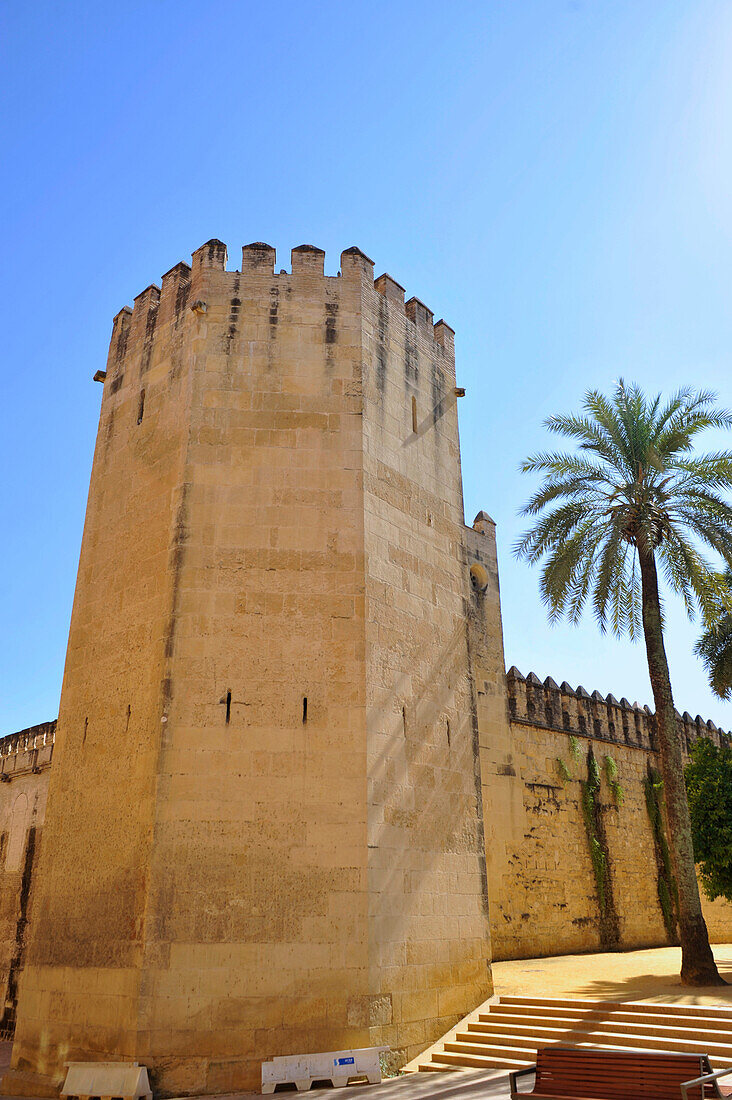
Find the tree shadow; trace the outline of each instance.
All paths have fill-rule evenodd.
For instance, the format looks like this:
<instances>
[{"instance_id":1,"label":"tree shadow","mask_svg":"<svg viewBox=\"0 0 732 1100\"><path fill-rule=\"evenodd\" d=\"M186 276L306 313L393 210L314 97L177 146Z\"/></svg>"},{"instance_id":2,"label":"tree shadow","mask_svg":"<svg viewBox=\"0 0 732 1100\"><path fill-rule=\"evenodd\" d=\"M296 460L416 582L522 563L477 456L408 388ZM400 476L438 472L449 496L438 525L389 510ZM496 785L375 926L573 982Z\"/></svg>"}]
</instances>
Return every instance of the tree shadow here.
<instances>
[{"instance_id":1,"label":"tree shadow","mask_svg":"<svg viewBox=\"0 0 732 1100\"><path fill-rule=\"evenodd\" d=\"M624 979L599 978L573 988L572 995L592 999L620 1002L628 1001L673 1002L692 1004L709 1004L715 1002L723 1006L732 1006L732 984L726 987L714 986L694 987L682 984L678 975L662 975L650 973L631 975ZM719 973L728 983L732 982L732 958L724 958L717 956L716 960Z\"/></svg>"}]
</instances>

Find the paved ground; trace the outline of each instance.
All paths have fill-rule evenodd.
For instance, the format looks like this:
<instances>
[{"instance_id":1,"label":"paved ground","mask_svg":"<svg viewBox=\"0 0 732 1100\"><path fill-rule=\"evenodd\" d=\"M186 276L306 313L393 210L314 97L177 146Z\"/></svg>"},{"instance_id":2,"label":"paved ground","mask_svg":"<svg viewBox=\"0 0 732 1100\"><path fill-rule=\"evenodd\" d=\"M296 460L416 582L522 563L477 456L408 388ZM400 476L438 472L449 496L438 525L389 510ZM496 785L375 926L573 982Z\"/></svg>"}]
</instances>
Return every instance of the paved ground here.
<instances>
[{"instance_id":1,"label":"paved ground","mask_svg":"<svg viewBox=\"0 0 732 1100\"><path fill-rule=\"evenodd\" d=\"M293 1100L306 1096L308 1100L439 1100L506 1100L510 1095L508 1078L504 1070L492 1072L459 1070L454 1072L413 1073L403 1077L386 1079L379 1085L356 1085L337 1090L330 1088L314 1088L305 1094L292 1091L277 1091L274 1096L283 1100ZM218 1098L216 1100L253 1100L259 1093L244 1093Z\"/></svg>"}]
</instances>

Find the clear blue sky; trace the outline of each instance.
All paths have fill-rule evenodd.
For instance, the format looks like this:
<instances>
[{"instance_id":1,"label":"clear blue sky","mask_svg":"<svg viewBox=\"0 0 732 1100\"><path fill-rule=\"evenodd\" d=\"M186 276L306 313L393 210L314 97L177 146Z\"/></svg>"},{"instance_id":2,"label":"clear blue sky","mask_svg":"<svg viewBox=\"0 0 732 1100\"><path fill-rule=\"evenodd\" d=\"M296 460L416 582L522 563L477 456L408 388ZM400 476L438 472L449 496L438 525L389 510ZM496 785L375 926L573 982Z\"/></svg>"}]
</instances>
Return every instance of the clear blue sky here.
<instances>
[{"instance_id":1,"label":"clear blue sky","mask_svg":"<svg viewBox=\"0 0 732 1100\"><path fill-rule=\"evenodd\" d=\"M0 15L4 252L2 265L0 581L0 733L56 715L101 390L90 378L104 364L113 314L148 284L210 237L224 239L236 264L240 244L262 239L277 246L279 266L289 266L289 248L306 241L326 249L328 273L336 272L341 249L356 244L457 329L458 379L469 391L460 406L467 519L485 508L497 522L507 663L643 702L651 702L643 649L600 636L591 620L579 629L546 625L535 573L513 560L509 549L523 524L515 514L532 486L516 470L521 457L548 441L541 422L551 412L576 408L586 387L609 388L620 373L654 391L689 382L712 387L732 406L732 202L732 4L723 0L488 0L473 3L383 2L258 3L186 1L4 4ZM669 647L677 706L732 727L732 708L713 699L691 650L695 633L677 609L669 618Z\"/></svg>"}]
</instances>

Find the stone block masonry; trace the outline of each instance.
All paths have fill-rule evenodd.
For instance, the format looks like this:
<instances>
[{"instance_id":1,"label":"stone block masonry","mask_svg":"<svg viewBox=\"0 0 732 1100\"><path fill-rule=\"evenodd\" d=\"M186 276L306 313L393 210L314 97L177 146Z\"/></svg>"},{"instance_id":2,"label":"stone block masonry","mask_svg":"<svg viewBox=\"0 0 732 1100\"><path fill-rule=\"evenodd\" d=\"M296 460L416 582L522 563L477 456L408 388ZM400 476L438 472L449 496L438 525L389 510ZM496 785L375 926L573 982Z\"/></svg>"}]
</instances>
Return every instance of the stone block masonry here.
<instances>
[{"instance_id":1,"label":"stone block masonry","mask_svg":"<svg viewBox=\"0 0 732 1100\"><path fill-rule=\"evenodd\" d=\"M2 1008L0 1015L0 1038L13 1038L15 1026L18 986L24 965L36 878L35 874L41 842L50 772L54 751L56 722L52 720L0 738L0 993Z\"/></svg>"},{"instance_id":2,"label":"stone block masonry","mask_svg":"<svg viewBox=\"0 0 732 1100\"><path fill-rule=\"evenodd\" d=\"M75 597L28 951L21 986L9 1092L54 1090L67 1060L126 1058L148 1065L156 1095L237 1091L257 1086L262 1060L294 1052L388 1044L397 1065L409 1059L491 993L477 701L467 620L482 621L469 541L482 539L490 559L492 539L464 529L452 329L385 274L374 282L372 262L356 247L343 252L338 276L325 277L323 251L307 245L292 250L292 272L275 275L275 251L261 242L243 248L241 271L228 271L226 245L213 239L145 290L114 320Z\"/></svg>"},{"instance_id":3,"label":"stone block masonry","mask_svg":"<svg viewBox=\"0 0 732 1100\"><path fill-rule=\"evenodd\" d=\"M657 853L646 798L648 776L657 766L654 717L649 708L568 685L510 669L506 679L510 727L509 742L502 770L493 768L488 782L494 799L502 797L514 812L490 821L500 859L488 857L494 959L521 958L614 948L636 948L664 945L675 940L664 919ZM587 754L591 750L602 776L599 803L606 857L605 889L607 896L604 911L591 858L583 809L581 782L587 779ZM702 901L712 942L732 941L732 904L720 901ZM718 743L730 736L710 722L677 713L677 725L685 752L697 737L706 736ZM614 792L610 775L616 769L620 795ZM484 757L484 784L488 766Z\"/></svg>"}]
</instances>

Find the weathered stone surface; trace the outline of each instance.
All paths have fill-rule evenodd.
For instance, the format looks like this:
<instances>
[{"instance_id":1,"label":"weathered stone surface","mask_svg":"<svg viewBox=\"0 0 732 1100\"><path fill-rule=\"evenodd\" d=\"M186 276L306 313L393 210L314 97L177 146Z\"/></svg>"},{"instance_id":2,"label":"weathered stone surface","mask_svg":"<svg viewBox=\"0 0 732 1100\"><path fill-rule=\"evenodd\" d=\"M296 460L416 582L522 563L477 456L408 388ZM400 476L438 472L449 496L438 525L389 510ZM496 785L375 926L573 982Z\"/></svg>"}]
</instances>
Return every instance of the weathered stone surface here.
<instances>
[{"instance_id":1,"label":"weathered stone surface","mask_svg":"<svg viewBox=\"0 0 732 1100\"><path fill-rule=\"evenodd\" d=\"M406 305L374 288L372 262L355 247L343 253L340 277L324 277L320 250L295 249L292 275L273 275L274 251L259 243L244 249L244 273L226 271L226 246L212 240L134 300L114 321L70 636L30 943L19 1005L13 1067L59 1081L65 1061L106 1055L138 1059L149 1067L156 1094L235 1091L255 1086L261 1061L277 1054L388 1043L405 1060L442 1033L446 1016L464 1014L491 992L476 712L465 621L471 585L464 535L452 342L417 299ZM495 578L494 541L486 536L488 562Z\"/></svg>"}]
</instances>

